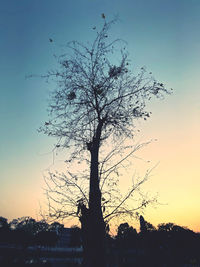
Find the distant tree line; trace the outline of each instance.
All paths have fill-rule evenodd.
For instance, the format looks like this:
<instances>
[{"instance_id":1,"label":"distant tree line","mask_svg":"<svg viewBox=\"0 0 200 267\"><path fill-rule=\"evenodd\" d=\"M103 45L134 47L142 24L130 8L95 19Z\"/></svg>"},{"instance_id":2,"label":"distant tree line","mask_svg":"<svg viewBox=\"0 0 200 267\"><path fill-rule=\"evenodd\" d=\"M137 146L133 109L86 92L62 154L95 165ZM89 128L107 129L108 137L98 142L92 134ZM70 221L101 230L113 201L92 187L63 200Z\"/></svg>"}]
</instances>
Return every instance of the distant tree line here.
<instances>
[{"instance_id":1,"label":"distant tree line","mask_svg":"<svg viewBox=\"0 0 200 267\"><path fill-rule=\"evenodd\" d=\"M200 264L200 257L199 253L200 241L200 233L196 233L186 227L180 226L173 223L161 223L156 227L144 219L143 216L140 216L140 231L138 232L126 222L119 225L115 236L109 236L109 228L107 229L106 240L107 251L109 252L110 261L113 262L115 257L120 267L141 266L162 266L163 263L168 264L165 266L183 266L180 264ZM3 217L0 217L0 244L9 244L20 245L25 248L32 245L43 246L55 246L58 240L59 236L65 226L57 222L50 224L43 220L37 221L30 217L24 217L17 219L15 219L8 223L7 219ZM70 245L72 247L78 247L82 245L81 229L76 226L72 226Z\"/></svg>"},{"instance_id":2,"label":"distant tree line","mask_svg":"<svg viewBox=\"0 0 200 267\"><path fill-rule=\"evenodd\" d=\"M120 224L118 228L117 234L115 238L115 247L121 257L121 262L120 266L126 267L133 266L164 266L163 264L167 264L165 266L182 266L185 264L190 264L186 266L200 266L200 256L199 252L200 242L200 233L196 233L186 227L179 226L173 223L161 223L156 227L151 224L144 219L143 216L140 216L140 231L139 233L131 226L127 223Z\"/></svg>"},{"instance_id":3,"label":"distant tree line","mask_svg":"<svg viewBox=\"0 0 200 267\"><path fill-rule=\"evenodd\" d=\"M119 225L116 237L115 235L115 240L119 247L123 248L140 247L141 245L144 247L162 247L166 249L169 247L173 247L175 246L178 247L173 249L177 250L179 246L179 248L183 248L184 244L188 250L188 246L193 246L197 242L200 246L200 233L196 233L186 227L180 226L173 223L161 223L156 227L144 219L143 216L140 216L140 229L139 233L131 226L127 223L123 223Z\"/></svg>"},{"instance_id":4,"label":"distant tree line","mask_svg":"<svg viewBox=\"0 0 200 267\"><path fill-rule=\"evenodd\" d=\"M65 226L57 222L53 222L52 224L48 224L45 220L37 221L30 217L24 217L15 219L8 223L7 219L3 217L0 217L0 243L10 244L21 245L25 247L32 245L50 246L54 246L58 239L59 234Z\"/></svg>"}]
</instances>

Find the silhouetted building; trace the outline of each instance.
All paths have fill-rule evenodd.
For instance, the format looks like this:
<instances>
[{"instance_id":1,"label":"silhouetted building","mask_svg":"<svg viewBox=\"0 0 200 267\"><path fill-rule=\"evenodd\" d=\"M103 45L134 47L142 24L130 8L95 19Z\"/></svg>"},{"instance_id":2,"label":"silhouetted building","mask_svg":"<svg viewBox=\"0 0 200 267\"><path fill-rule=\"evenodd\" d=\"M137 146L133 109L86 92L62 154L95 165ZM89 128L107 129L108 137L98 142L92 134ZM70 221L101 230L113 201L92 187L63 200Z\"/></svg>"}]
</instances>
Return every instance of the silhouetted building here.
<instances>
[{"instance_id":1,"label":"silhouetted building","mask_svg":"<svg viewBox=\"0 0 200 267\"><path fill-rule=\"evenodd\" d=\"M62 232L59 235L58 240L56 244L56 247L60 247L65 248L70 246L71 238L72 234L72 230L74 229L70 228L63 228Z\"/></svg>"}]
</instances>

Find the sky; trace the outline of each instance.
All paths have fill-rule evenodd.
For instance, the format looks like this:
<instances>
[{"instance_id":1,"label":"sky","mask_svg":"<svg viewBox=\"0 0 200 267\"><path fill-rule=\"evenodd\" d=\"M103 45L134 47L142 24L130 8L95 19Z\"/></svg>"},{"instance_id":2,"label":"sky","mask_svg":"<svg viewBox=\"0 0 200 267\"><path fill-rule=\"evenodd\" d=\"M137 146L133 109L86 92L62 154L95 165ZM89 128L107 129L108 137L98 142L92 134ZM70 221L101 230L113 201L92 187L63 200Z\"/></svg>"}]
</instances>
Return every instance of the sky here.
<instances>
[{"instance_id":1,"label":"sky","mask_svg":"<svg viewBox=\"0 0 200 267\"><path fill-rule=\"evenodd\" d=\"M145 186L148 191L159 195L159 205L153 208L147 208L144 217L153 224L172 222L187 227L196 231L200 231L200 166L200 87L199 65L200 59L200 0L194 0L49 0L1 0L0 21L0 145L0 215L10 220L24 216L31 216L37 219L39 215L39 206L44 202L43 173L52 163L52 150L55 140L41 134L37 130L47 118L47 101L50 90L55 88L55 84L47 84L40 76L55 66L54 54L62 54L64 44L72 40L77 40L83 42L91 41L93 35L92 27L102 25L101 13L105 14L107 20L111 20L114 16L119 16L119 21L110 32L112 37L126 39L131 63L135 69L144 66L169 88L174 88L174 93L161 101L153 101L148 105L153 115L147 122L140 122L141 141L158 139L138 153L145 160L150 161L151 166L158 164L154 170L151 178ZM37 76L27 79L26 77L33 74ZM49 38L53 38L53 43L49 42Z\"/></svg>"}]
</instances>

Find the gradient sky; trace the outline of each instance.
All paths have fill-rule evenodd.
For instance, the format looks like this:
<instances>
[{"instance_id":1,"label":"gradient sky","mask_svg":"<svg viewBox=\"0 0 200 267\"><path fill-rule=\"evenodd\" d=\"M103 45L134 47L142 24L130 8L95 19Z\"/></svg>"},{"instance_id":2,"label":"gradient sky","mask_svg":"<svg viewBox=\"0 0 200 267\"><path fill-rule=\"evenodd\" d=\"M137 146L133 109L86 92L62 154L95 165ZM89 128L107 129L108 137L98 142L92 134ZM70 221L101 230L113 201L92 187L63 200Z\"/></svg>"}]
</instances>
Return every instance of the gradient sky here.
<instances>
[{"instance_id":1,"label":"gradient sky","mask_svg":"<svg viewBox=\"0 0 200 267\"><path fill-rule=\"evenodd\" d=\"M120 21L112 29L111 34L113 38L122 38L128 42L128 49L132 63L136 69L145 65L154 75L158 79L174 90L173 95L166 97L164 101L153 101L149 106L153 114L151 119L139 125L142 132L140 138L142 142L154 138L158 139L138 153L143 159L151 161L152 166L159 163L146 187L148 191L159 194L159 201L164 205L158 205L156 209L148 208L144 217L154 225L164 222L173 222L190 228L196 231L200 231L200 118L200 65L200 0L44 0L1 0L0 15L0 169L0 216L4 216L10 220L23 216L31 216L36 218L39 211L39 202L43 202L43 173L52 163L52 148L53 140L38 133L37 128L47 119L47 100L49 90L54 88L53 84L48 84L40 78L25 79L25 75L36 74L44 74L55 65L53 54L62 54L63 46L67 41L76 40L85 42L91 39L93 26L98 26L102 24L101 13L105 13L108 20L118 14ZM49 38L54 39L53 43L49 43Z\"/></svg>"}]
</instances>

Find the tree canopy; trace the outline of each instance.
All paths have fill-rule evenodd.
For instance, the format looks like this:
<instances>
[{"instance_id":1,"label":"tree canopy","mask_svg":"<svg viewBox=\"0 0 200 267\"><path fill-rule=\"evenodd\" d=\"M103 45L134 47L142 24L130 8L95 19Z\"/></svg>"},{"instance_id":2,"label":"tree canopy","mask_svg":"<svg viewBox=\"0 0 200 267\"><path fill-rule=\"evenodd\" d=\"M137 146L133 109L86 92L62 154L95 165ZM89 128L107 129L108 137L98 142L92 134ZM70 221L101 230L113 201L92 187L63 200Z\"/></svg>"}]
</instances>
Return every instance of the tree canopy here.
<instances>
[{"instance_id":1,"label":"tree canopy","mask_svg":"<svg viewBox=\"0 0 200 267\"><path fill-rule=\"evenodd\" d=\"M96 37L92 43L85 45L77 41L70 42L65 47L71 51L58 57L59 68L48 72L45 77L56 81L57 87L51 94L49 105L49 119L40 130L49 136L58 138L55 149L64 148L68 149L66 164L68 163L68 168L62 173L50 172L46 180L50 216L56 219L74 216L79 217L83 234L84 266L90 267L97 266L106 266L106 251L105 247L106 227L107 222L117 216L134 216L136 210L143 208L154 200L148 198L140 192L135 207L127 207L127 200L133 197L147 179L149 174L149 169L143 178L133 182L131 187L124 196L120 195L118 184L119 178L119 172L125 165L126 160L145 144L132 144L135 127L135 121L139 119L147 119L151 114L145 106L152 96L162 98L168 91L164 84L154 79L151 73L147 73L145 68L141 68L140 74L134 74L132 70L124 42L120 39L110 40L108 33L115 20L107 22L104 15L102 17L104 22L102 28L96 31ZM78 163L85 165L85 169L78 167ZM131 144L125 145L128 138ZM113 57L114 52L118 58ZM82 170L78 173L77 168Z\"/></svg>"},{"instance_id":2,"label":"tree canopy","mask_svg":"<svg viewBox=\"0 0 200 267\"><path fill-rule=\"evenodd\" d=\"M86 45L77 41L67 42L66 53L57 57L59 67L55 70L50 70L44 77L48 80L53 79L57 85L56 89L51 92L49 106L49 118L39 130L57 139L55 150L67 149L65 165L65 172L51 172L45 177L48 186L47 193L50 204L50 216L57 218L64 218L70 216L77 216L76 208L80 202L89 205L89 199L90 161L90 154L94 146L98 145L98 176L99 184L102 195L102 208L104 212L104 218L112 217L125 214L133 214L139 208L145 207L151 200L146 195L137 199L138 202L132 210L125 208L126 200L133 195L148 178L149 169L143 179L138 179L129 191L124 195L120 195L118 185L121 167L127 166L124 161L131 156L139 149L149 143L135 144L133 138L136 131L136 120L141 119L147 120L151 113L147 109L146 104L152 97L163 98L168 91L163 83L159 82L144 67L135 75L126 47L126 43L120 39L111 40L109 36L109 30L116 20L108 22L103 17L103 27L98 31L95 26L96 36L92 43ZM62 203L58 209L58 202ZM124 142L128 138L130 142Z\"/></svg>"}]
</instances>

